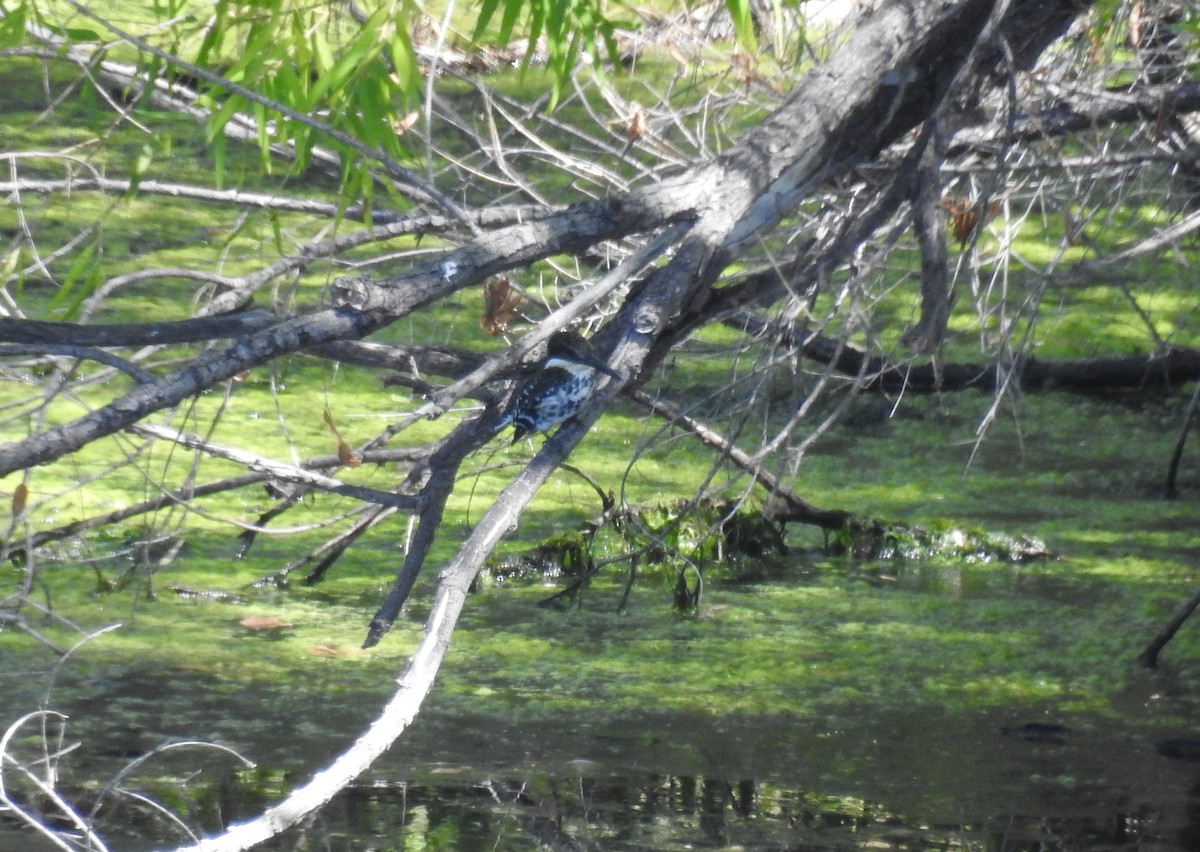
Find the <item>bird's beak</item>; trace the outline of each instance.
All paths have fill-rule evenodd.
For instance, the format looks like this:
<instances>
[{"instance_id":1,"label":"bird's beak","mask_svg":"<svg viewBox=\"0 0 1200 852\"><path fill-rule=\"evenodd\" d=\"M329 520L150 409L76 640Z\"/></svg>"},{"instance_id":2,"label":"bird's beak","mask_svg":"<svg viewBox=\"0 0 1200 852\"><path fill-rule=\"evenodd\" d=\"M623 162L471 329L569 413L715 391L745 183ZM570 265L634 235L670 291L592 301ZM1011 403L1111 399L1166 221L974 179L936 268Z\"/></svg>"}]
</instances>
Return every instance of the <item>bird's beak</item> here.
<instances>
[{"instance_id":1,"label":"bird's beak","mask_svg":"<svg viewBox=\"0 0 1200 852\"><path fill-rule=\"evenodd\" d=\"M624 381L624 376L610 368L603 362L596 358L588 357L585 363L594 369L605 374L618 381Z\"/></svg>"}]
</instances>

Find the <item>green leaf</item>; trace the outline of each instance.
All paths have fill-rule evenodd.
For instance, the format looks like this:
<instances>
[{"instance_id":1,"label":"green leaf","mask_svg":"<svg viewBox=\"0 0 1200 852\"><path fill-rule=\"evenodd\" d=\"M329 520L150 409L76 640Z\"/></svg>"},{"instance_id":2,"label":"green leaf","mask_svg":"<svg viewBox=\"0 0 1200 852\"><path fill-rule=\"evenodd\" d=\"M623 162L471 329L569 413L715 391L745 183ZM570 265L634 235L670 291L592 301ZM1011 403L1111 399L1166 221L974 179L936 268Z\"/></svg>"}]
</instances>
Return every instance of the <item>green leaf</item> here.
<instances>
[{"instance_id":1,"label":"green leaf","mask_svg":"<svg viewBox=\"0 0 1200 852\"><path fill-rule=\"evenodd\" d=\"M507 2L498 35L498 40L502 45L512 39L512 33L522 8L523 0L507 0ZM536 36L529 39L530 51L536 46ZM535 1L534 8L539 6ZM535 16L531 12L531 17ZM540 14L535 15L540 18Z\"/></svg>"},{"instance_id":2,"label":"green leaf","mask_svg":"<svg viewBox=\"0 0 1200 852\"><path fill-rule=\"evenodd\" d=\"M545 22L544 8L539 4L534 4L531 10L529 26L528 49L523 64L523 68L527 67L532 53L535 48L544 28ZM553 48L551 47L551 55L553 55Z\"/></svg>"},{"instance_id":3,"label":"green leaf","mask_svg":"<svg viewBox=\"0 0 1200 852\"><path fill-rule=\"evenodd\" d=\"M498 7L500 0L483 0L476 20L476 24L471 38L472 42L478 42L483 35L487 32L488 26Z\"/></svg>"},{"instance_id":4,"label":"green leaf","mask_svg":"<svg viewBox=\"0 0 1200 852\"><path fill-rule=\"evenodd\" d=\"M297 69L306 69L311 67L314 61L314 54L308 41L305 37L306 28L304 18L299 10L295 10L289 18L290 28L290 42L292 46L292 58Z\"/></svg>"},{"instance_id":5,"label":"green leaf","mask_svg":"<svg viewBox=\"0 0 1200 852\"><path fill-rule=\"evenodd\" d=\"M752 53L757 49L749 0L726 0L726 4L734 25L737 41L740 46L745 50Z\"/></svg>"},{"instance_id":6,"label":"green leaf","mask_svg":"<svg viewBox=\"0 0 1200 852\"><path fill-rule=\"evenodd\" d=\"M566 2L550 3L549 14L546 15L546 22L547 38L552 40L561 47L567 36L566 17L571 5Z\"/></svg>"},{"instance_id":7,"label":"green leaf","mask_svg":"<svg viewBox=\"0 0 1200 852\"><path fill-rule=\"evenodd\" d=\"M196 53L195 62L201 65L209 65L213 54L219 50L224 40L227 24L232 16L229 10L229 0L217 0L211 17L212 25L208 27Z\"/></svg>"},{"instance_id":8,"label":"green leaf","mask_svg":"<svg viewBox=\"0 0 1200 852\"><path fill-rule=\"evenodd\" d=\"M238 111L243 102L241 97L231 94L209 117L206 130L211 142L224 137L223 129Z\"/></svg>"},{"instance_id":9,"label":"green leaf","mask_svg":"<svg viewBox=\"0 0 1200 852\"><path fill-rule=\"evenodd\" d=\"M83 249L77 257L63 279L62 285L51 301L51 308L61 311L63 320L70 320L77 315L80 305L95 288L99 281L96 259L98 238L94 238Z\"/></svg>"},{"instance_id":10,"label":"green leaf","mask_svg":"<svg viewBox=\"0 0 1200 852\"><path fill-rule=\"evenodd\" d=\"M315 69L319 75L323 75L335 65L336 61L333 51L322 31L318 30L313 33L310 44L313 53Z\"/></svg>"},{"instance_id":11,"label":"green leaf","mask_svg":"<svg viewBox=\"0 0 1200 852\"><path fill-rule=\"evenodd\" d=\"M20 5L13 11L6 14L4 18L0 20L0 49L15 47L21 45L25 39L26 13L25 5Z\"/></svg>"},{"instance_id":12,"label":"green leaf","mask_svg":"<svg viewBox=\"0 0 1200 852\"><path fill-rule=\"evenodd\" d=\"M281 224L279 220L278 211L269 211L268 218L271 226L276 252L282 256L287 254L285 247Z\"/></svg>"},{"instance_id":13,"label":"green leaf","mask_svg":"<svg viewBox=\"0 0 1200 852\"><path fill-rule=\"evenodd\" d=\"M218 133L211 141L211 152L213 159L214 182L217 188L223 188L226 173L227 157L227 140L223 133Z\"/></svg>"},{"instance_id":14,"label":"green leaf","mask_svg":"<svg viewBox=\"0 0 1200 852\"><path fill-rule=\"evenodd\" d=\"M140 183L149 170L154 158L154 151L151 144L147 143L142 145L138 155L134 161L130 176L130 185L125 195L126 199L136 195Z\"/></svg>"},{"instance_id":15,"label":"green leaf","mask_svg":"<svg viewBox=\"0 0 1200 852\"><path fill-rule=\"evenodd\" d=\"M422 78L414 49L408 34L403 28L399 28L389 43L392 65L399 82L399 87L406 107L419 101Z\"/></svg>"},{"instance_id":16,"label":"green leaf","mask_svg":"<svg viewBox=\"0 0 1200 852\"><path fill-rule=\"evenodd\" d=\"M387 21L388 8L382 7L369 17L345 48L341 56L327 70L322 73L310 92L310 98L314 104L321 99L331 90L341 89L347 82L353 78L373 59L378 57L382 25Z\"/></svg>"},{"instance_id":17,"label":"green leaf","mask_svg":"<svg viewBox=\"0 0 1200 852\"><path fill-rule=\"evenodd\" d=\"M10 250L4 255L2 264L0 262L0 274L6 278L12 275L16 270L21 258L21 252L14 250Z\"/></svg>"},{"instance_id":18,"label":"green leaf","mask_svg":"<svg viewBox=\"0 0 1200 852\"><path fill-rule=\"evenodd\" d=\"M83 28L58 26L50 22L43 22L43 26L50 32L63 38L64 40L75 43L98 42L102 40L102 36L95 30Z\"/></svg>"}]
</instances>

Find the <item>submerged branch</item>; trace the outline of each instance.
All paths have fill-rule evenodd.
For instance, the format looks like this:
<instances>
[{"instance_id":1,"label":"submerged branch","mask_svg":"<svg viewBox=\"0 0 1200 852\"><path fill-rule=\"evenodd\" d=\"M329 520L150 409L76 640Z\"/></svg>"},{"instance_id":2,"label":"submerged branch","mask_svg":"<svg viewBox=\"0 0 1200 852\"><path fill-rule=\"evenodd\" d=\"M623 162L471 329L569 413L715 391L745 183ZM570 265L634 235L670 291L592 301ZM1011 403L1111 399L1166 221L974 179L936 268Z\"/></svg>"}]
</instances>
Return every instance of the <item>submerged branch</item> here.
<instances>
[{"instance_id":1,"label":"submerged branch","mask_svg":"<svg viewBox=\"0 0 1200 852\"><path fill-rule=\"evenodd\" d=\"M284 585L293 571L316 562L315 566L309 570L304 579L305 585L312 585L319 581L324 574L361 536L398 511L393 507L376 505L370 507L346 530L307 553L255 582L252 586L259 588L271 585Z\"/></svg>"},{"instance_id":2,"label":"submerged branch","mask_svg":"<svg viewBox=\"0 0 1200 852\"><path fill-rule=\"evenodd\" d=\"M1153 669L1157 667L1159 655L1185 622L1200 605L1200 590L1196 590L1189 599L1175 614L1158 634L1137 657L1137 662L1147 668Z\"/></svg>"},{"instance_id":3,"label":"submerged branch","mask_svg":"<svg viewBox=\"0 0 1200 852\"><path fill-rule=\"evenodd\" d=\"M463 461L492 434L491 418L480 417L462 424L454 431L421 469L410 473L409 482L426 473L429 478L421 490L422 505L416 516L416 526L407 544L404 561L387 596L372 618L363 645L364 649L375 646L392 627L411 591L440 530L446 503L452 494L458 471ZM518 515L523 506L523 502L517 509Z\"/></svg>"}]
</instances>

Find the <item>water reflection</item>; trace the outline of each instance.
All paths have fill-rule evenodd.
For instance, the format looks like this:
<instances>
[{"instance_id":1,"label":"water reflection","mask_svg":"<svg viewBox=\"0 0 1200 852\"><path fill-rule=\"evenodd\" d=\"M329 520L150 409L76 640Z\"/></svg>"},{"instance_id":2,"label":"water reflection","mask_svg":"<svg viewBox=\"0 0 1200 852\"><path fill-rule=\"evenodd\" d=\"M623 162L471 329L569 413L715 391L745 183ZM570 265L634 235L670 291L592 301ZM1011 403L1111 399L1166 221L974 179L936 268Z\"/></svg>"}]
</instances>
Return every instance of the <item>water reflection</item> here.
<instances>
[{"instance_id":1,"label":"water reflection","mask_svg":"<svg viewBox=\"0 0 1200 852\"><path fill-rule=\"evenodd\" d=\"M349 790L308 825L281 839L273 848L312 847L326 849L389 848L435 850L559 850L798 849L962 849L1045 850L1163 848L1188 848L1187 839L1197 837L1200 815L1192 811L1193 822L1164 836L1164 814L1145 807L1129 809L1116 806L1106 815L997 813L971 821L946 823L915 820L880 803L789 788L753 780L682 776L566 780L534 775L526 779L488 780L472 784L373 783Z\"/></svg>"},{"instance_id":2,"label":"water reflection","mask_svg":"<svg viewBox=\"0 0 1200 852\"><path fill-rule=\"evenodd\" d=\"M1069 726L1046 718L1014 718L1008 711L951 713L932 706L806 719L774 716L730 718L703 715L624 716L585 725L576 717L556 716L523 723L439 713L436 699L411 735L367 776L306 823L266 848L340 850L375 849L451 850L904 849L1040 850L1200 849L1200 749L1195 740L1164 731L1162 737L1100 717L1073 716ZM295 733L254 754L266 768L237 771L221 756L163 755L123 781L123 787L170 805L193 829L212 835L231 823L253 817L307 778L314 761L297 758ZM187 840L158 813L131 797L110 795L95 824L110 848L131 851L173 845ZM68 788L72 780L110 776L124 760L98 732L64 763L63 787L87 813L95 790ZM0 813L0 850L41 848ZM145 678L133 679L144 699Z\"/></svg>"}]
</instances>

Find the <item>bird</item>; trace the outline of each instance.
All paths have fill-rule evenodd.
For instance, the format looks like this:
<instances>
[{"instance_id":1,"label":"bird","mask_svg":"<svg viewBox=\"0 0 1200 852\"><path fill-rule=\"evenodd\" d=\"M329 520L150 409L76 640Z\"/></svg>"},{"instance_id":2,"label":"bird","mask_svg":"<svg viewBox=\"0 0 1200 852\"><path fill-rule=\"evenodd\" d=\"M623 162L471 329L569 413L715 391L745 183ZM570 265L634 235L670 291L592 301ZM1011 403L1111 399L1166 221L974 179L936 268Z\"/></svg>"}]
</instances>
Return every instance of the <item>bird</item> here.
<instances>
[{"instance_id":1,"label":"bird","mask_svg":"<svg viewBox=\"0 0 1200 852\"><path fill-rule=\"evenodd\" d=\"M619 381L625 378L598 359L586 339L576 332L563 330L555 333L548 341L548 354L535 373L525 380L512 396L496 428L497 432L510 425L514 426L513 443L530 433L545 433L577 414L583 407L596 385L597 373L603 373Z\"/></svg>"}]
</instances>

